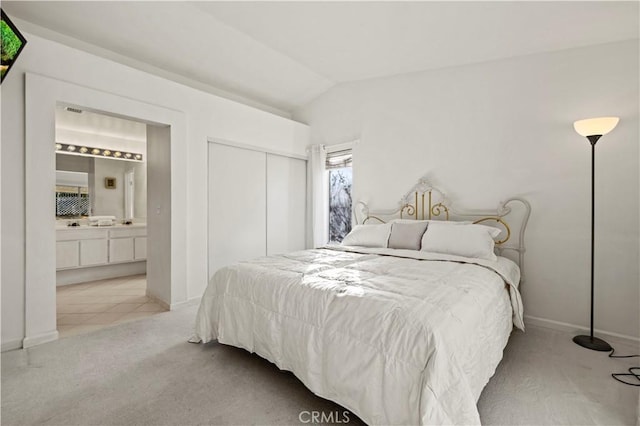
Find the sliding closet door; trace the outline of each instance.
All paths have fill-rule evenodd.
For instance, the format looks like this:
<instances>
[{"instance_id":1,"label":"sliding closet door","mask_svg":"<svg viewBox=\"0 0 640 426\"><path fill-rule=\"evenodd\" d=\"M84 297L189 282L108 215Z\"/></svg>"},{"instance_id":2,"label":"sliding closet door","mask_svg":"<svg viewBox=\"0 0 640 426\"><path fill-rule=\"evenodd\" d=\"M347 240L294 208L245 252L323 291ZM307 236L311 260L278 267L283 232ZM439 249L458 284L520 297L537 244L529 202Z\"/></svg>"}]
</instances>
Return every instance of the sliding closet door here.
<instances>
[{"instance_id":1,"label":"sliding closet door","mask_svg":"<svg viewBox=\"0 0 640 426\"><path fill-rule=\"evenodd\" d=\"M266 165L266 153L209 142L209 171L208 194L209 230L209 274L213 275L219 268L241 260L264 256L266 248L266 219L265 215L266 195L265 185Z\"/></svg>"},{"instance_id":2,"label":"sliding closet door","mask_svg":"<svg viewBox=\"0 0 640 426\"><path fill-rule=\"evenodd\" d=\"M267 201L267 254L270 255L305 249L306 193L306 161L267 153L267 177L266 181Z\"/></svg>"}]
</instances>

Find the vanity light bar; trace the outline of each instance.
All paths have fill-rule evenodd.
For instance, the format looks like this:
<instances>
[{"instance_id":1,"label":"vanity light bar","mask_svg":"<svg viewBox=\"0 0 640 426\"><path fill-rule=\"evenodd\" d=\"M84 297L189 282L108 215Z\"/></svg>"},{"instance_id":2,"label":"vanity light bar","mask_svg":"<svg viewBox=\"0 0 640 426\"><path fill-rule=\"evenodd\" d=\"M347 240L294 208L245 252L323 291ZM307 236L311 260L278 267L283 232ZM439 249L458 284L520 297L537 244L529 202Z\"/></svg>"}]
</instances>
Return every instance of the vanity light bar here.
<instances>
[{"instance_id":1,"label":"vanity light bar","mask_svg":"<svg viewBox=\"0 0 640 426\"><path fill-rule=\"evenodd\" d=\"M55 146L56 152L67 154L92 157L117 159L120 160L142 162L143 160L143 154L131 152L112 150L108 149L74 145L72 144L56 143Z\"/></svg>"}]
</instances>

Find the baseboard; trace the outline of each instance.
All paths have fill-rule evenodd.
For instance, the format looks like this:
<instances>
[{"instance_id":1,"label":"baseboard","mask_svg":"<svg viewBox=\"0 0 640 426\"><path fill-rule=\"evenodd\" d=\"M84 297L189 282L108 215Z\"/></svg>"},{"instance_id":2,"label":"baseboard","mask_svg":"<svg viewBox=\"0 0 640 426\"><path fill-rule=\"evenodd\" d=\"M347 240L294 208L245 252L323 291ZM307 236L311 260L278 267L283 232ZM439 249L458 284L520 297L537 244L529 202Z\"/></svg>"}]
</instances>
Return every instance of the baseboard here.
<instances>
[{"instance_id":1,"label":"baseboard","mask_svg":"<svg viewBox=\"0 0 640 426\"><path fill-rule=\"evenodd\" d=\"M22 347L26 349L27 348L31 347L45 343L57 340L59 336L58 332L59 331L55 330L51 332L43 333L38 335L25 337L22 342Z\"/></svg>"},{"instance_id":2,"label":"baseboard","mask_svg":"<svg viewBox=\"0 0 640 426\"><path fill-rule=\"evenodd\" d=\"M186 300L181 302L174 303L170 305L170 309L173 310L180 307L199 303L201 299L201 296L197 296Z\"/></svg>"},{"instance_id":3,"label":"baseboard","mask_svg":"<svg viewBox=\"0 0 640 426\"><path fill-rule=\"evenodd\" d=\"M79 268L73 269L60 270L56 272L56 285L61 286L82 283L99 280L144 274L146 273L146 261L139 261L137 262L130 262Z\"/></svg>"},{"instance_id":4,"label":"baseboard","mask_svg":"<svg viewBox=\"0 0 640 426\"><path fill-rule=\"evenodd\" d=\"M156 303L163 307L165 309L171 311L183 306L199 303L201 296L191 298L184 301L169 304L151 293L147 290L146 296L151 299Z\"/></svg>"},{"instance_id":5,"label":"baseboard","mask_svg":"<svg viewBox=\"0 0 640 426\"><path fill-rule=\"evenodd\" d=\"M171 310L171 306L169 304L150 292L148 288L147 288L146 292L146 296L154 302L162 307L167 310Z\"/></svg>"},{"instance_id":6,"label":"baseboard","mask_svg":"<svg viewBox=\"0 0 640 426\"><path fill-rule=\"evenodd\" d=\"M579 333L589 332L589 329L583 326L552 320L536 317L524 315L525 325L533 325L566 332ZM640 338L602 330L598 329L594 329L594 334L596 334L617 340L627 344L637 345L640 344Z\"/></svg>"},{"instance_id":7,"label":"baseboard","mask_svg":"<svg viewBox=\"0 0 640 426\"><path fill-rule=\"evenodd\" d=\"M16 340L11 340L6 342L2 342L0 351L2 352L6 352L6 351L18 349L22 348L23 340L24 339L14 339Z\"/></svg>"}]
</instances>

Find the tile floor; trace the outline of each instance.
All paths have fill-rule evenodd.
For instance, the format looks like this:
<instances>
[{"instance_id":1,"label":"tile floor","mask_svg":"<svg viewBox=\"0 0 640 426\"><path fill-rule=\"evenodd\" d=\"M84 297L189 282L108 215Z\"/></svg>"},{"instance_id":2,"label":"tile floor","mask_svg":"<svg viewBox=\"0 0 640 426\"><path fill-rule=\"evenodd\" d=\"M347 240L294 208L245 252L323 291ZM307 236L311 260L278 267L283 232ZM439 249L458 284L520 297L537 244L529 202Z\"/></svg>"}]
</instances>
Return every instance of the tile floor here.
<instances>
[{"instance_id":1,"label":"tile floor","mask_svg":"<svg viewBox=\"0 0 640 426\"><path fill-rule=\"evenodd\" d=\"M61 338L93 331L132 320L147 317L165 311L164 308L146 296L146 275L137 275L57 287L57 327Z\"/></svg>"}]
</instances>

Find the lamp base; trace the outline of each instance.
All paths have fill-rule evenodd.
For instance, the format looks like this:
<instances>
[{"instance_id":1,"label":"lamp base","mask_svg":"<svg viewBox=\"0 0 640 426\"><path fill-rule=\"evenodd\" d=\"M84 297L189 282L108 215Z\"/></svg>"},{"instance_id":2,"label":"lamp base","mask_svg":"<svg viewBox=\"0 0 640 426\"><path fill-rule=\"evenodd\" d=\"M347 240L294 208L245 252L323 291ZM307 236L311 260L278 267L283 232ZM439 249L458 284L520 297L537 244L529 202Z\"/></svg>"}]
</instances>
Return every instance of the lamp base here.
<instances>
[{"instance_id":1,"label":"lamp base","mask_svg":"<svg viewBox=\"0 0 640 426\"><path fill-rule=\"evenodd\" d=\"M612 347L608 343L603 340L598 338L585 335L574 336L573 340L576 344L589 349L599 351L611 351Z\"/></svg>"}]
</instances>

